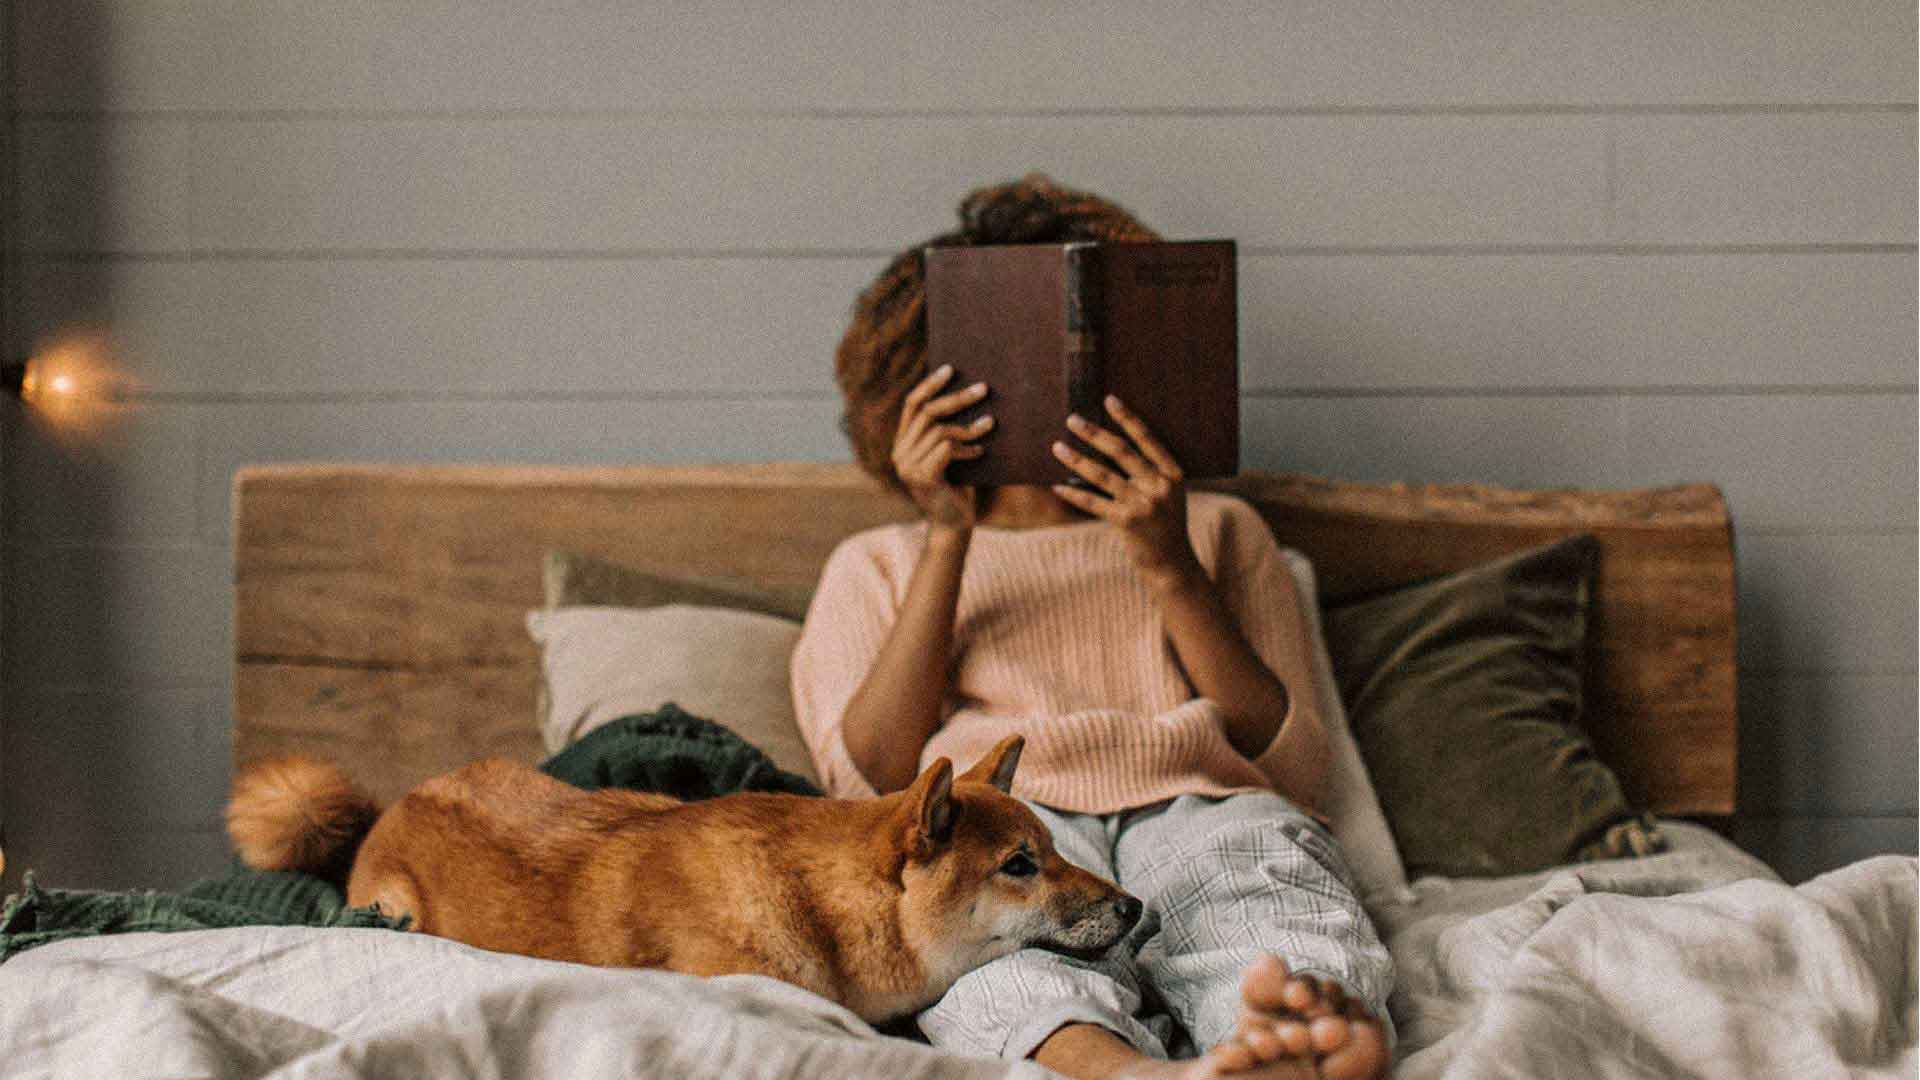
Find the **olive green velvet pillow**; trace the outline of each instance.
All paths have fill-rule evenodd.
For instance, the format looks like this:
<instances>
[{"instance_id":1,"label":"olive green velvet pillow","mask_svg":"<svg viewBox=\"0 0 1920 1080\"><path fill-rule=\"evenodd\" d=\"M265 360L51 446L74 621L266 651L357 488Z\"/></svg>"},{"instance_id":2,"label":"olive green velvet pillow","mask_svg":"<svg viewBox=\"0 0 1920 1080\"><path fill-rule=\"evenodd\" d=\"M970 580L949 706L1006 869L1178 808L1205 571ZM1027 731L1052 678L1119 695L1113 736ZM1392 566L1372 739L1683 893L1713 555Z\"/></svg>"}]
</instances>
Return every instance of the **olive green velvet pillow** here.
<instances>
[{"instance_id":1,"label":"olive green velvet pillow","mask_svg":"<svg viewBox=\"0 0 1920 1080\"><path fill-rule=\"evenodd\" d=\"M1472 877L1518 874L1578 860L1642 853L1663 847L1652 818L1630 807L1615 773L1596 757L1581 724L1589 606L1599 549L1594 537L1582 535L1443 577L1328 607L1325 635L1350 723L1409 873Z\"/></svg>"}]
</instances>

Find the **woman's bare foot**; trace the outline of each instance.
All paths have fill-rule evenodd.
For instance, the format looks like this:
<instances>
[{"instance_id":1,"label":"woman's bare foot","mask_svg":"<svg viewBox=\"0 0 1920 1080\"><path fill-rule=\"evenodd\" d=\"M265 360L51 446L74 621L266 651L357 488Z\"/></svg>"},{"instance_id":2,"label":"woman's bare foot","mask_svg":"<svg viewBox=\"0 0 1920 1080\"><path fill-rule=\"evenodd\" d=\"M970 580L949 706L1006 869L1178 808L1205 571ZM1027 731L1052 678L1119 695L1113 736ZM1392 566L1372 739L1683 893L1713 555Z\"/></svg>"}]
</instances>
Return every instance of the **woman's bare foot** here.
<instances>
[{"instance_id":1,"label":"woman's bare foot","mask_svg":"<svg viewBox=\"0 0 1920 1080\"><path fill-rule=\"evenodd\" d=\"M1390 1061L1385 1031L1379 1020L1337 984L1306 976L1294 977L1277 957L1266 955L1249 967L1242 981L1243 1012L1237 1032L1196 1060L1172 1061L1149 1059L1108 1029L1089 1024L1068 1024L1051 1035L1032 1055L1038 1063L1070 1076L1092 1078L1124 1077L1135 1080L1378 1080L1386 1075Z\"/></svg>"},{"instance_id":2,"label":"woman's bare foot","mask_svg":"<svg viewBox=\"0 0 1920 1080\"><path fill-rule=\"evenodd\" d=\"M1311 1063L1310 1075L1326 1080L1375 1080L1386 1075L1390 1059L1384 1027L1357 999L1350 998L1339 984L1304 975L1292 976L1281 959L1267 954L1246 971L1242 987L1244 1009L1238 1032L1200 1058L1195 1079L1220 1077L1259 1078L1300 1075L1299 1066Z\"/></svg>"}]
</instances>

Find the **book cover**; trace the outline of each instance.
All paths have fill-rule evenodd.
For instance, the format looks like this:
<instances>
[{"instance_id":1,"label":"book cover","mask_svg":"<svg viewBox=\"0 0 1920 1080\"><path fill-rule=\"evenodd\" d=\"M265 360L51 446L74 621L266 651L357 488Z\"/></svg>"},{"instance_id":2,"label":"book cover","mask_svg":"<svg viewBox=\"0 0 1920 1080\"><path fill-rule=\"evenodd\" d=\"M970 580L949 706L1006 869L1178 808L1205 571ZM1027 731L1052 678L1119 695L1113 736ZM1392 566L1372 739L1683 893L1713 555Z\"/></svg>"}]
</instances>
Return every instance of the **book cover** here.
<instances>
[{"instance_id":1,"label":"book cover","mask_svg":"<svg viewBox=\"0 0 1920 1080\"><path fill-rule=\"evenodd\" d=\"M1056 439L1090 450L1066 430L1065 418L1071 410L1117 431L1102 402L1112 392L1133 409L1192 477L1227 476L1239 471L1236 244L1230 240L1193 241L932 247L925 250L929 370L953 364L952 390L985 380L991 391L984 401L948 419L961 424L986 411L995 416L995 428L980 440L983 456L950 464L947 478L958 485L1047 484L1075 479L1049 448Z\"/></svg>"}]
</instances>

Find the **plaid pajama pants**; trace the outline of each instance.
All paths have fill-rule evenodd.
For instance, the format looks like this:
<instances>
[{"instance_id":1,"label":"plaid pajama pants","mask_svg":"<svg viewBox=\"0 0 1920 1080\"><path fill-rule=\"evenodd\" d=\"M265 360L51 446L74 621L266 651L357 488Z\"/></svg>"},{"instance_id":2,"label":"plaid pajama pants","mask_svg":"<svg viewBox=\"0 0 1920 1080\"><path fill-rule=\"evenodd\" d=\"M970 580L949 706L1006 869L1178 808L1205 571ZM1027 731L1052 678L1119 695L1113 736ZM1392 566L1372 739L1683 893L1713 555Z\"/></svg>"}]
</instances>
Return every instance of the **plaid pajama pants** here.
<instances>
[{"instance_id":1,"label":"plaid pajama pants","mask_svg":"<svg viewBox=\"0 0 1920 1080\"><path fill-rule=\"evenodd\" d=\"M1219 798L1188 796L1113 815L1071 814L1033 804L1066 860L1117 882L1145 902L1144 916L1129 936L1099 961L1084 961L1036 949L1022 950L968 973L917 1020L934 1046L977 1055L1024 1059L1058 1028L1073 1022L1101 1025L1152 1057L1191 1056L1230 1036L1239 1019L1241 975L1262 952L1275 953L1294 971L1337 980L1393 1029L1385 1008L1393 978L1392 960L1355 895L1351 874L1324 828L1278 794L1251 793Z\"/></svg>"}]
</instances>

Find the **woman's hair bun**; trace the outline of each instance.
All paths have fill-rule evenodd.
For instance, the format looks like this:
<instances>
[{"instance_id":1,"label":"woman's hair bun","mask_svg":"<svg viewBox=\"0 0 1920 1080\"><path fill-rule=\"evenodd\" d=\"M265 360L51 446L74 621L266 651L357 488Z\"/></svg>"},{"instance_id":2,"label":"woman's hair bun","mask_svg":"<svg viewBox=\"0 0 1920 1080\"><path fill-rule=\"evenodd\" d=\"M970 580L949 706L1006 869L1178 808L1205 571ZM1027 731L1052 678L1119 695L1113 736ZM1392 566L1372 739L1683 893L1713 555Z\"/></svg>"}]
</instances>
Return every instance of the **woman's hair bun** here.
<instances>
[{"instance_id":1,"label":"woman's hair bun","mask_svg":"<svg viewBox=\"0 0 1920 1080\"><path fill-rule=\"evenodd\" d=\"M1097 195L1060 186L1044 173L1032 172L1018 180L979 188L969 193L959 205L959 243L973 245L1051 243L1078 240L1141 241L1158 239L1157 235L1124 209Z\"/></svg>"},{"instance_id":2,"label":"woman's hair bun","mask_svg":"<svg viewBox=\"0 0 1920 1080\"><path fill-rule=\"evenodd\" d=\"M962 234L973 244L1012 244L1052 242L1064 238L1063 197L1067 194L1042 173L1031 173L1019 180L977 189L966 196L958 208Z\"/></svg>"}]
</instances>

